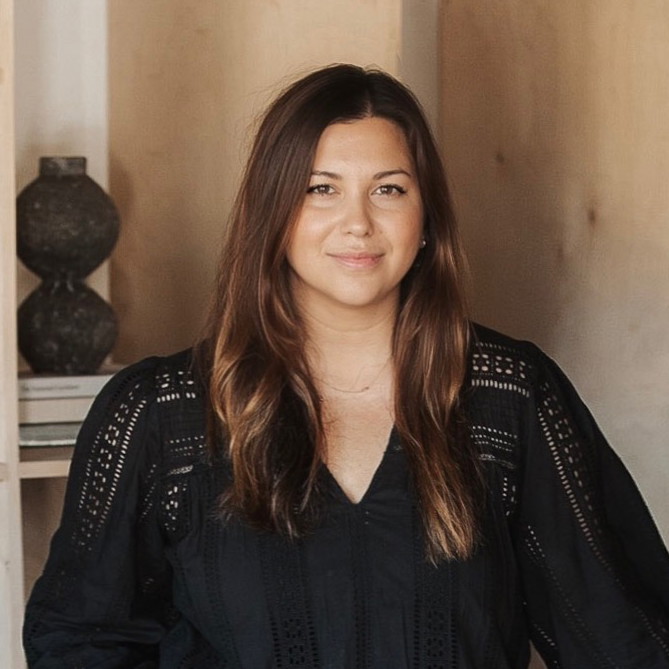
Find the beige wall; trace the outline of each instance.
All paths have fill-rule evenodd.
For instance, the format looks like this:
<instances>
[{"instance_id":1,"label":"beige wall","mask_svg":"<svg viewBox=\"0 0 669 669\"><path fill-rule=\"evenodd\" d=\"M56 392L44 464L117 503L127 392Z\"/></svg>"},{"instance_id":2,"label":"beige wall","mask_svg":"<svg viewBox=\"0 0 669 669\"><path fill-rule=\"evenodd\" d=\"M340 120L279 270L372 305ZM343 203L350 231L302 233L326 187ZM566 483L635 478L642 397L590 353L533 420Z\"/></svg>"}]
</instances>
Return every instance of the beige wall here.
<instances>
[{"instance_id":1,"label":"beige wall","mask_svg":"<svg viewBox=\"0 0 669 669\"><path fill-rule=\"evenodd\" d=\"M590 2L527 2L523 0L454 0L443 4L441 23L442 94L441 101L443 147L472 264L475 313L483 322L538 342L561 363L581 391L607 435L636 477L667 539L669 534L669 291L669 4L664 0L598 0Z\"/></svg>"},{"instance_id":2,"label":"beige wall","mask_svg":"<svg viewBox=\"0 0 669 669\"><path fill-rule=\"evenodd\" d=\"M171 351L189 344L201 325L218 249L218 242L238 180L248 142L250 124L280 84L313 67L339 61L374 64L396 73L399 67L402 3L398 0L340 0L333 2L252 0L180 2L117 0L110 4L110 190L122 212L123 228L112 268L112 299L123 328L115 358L128 361L150 353ZM434 4L416 1L417 6Z\"/></svg>"}]
</instances>

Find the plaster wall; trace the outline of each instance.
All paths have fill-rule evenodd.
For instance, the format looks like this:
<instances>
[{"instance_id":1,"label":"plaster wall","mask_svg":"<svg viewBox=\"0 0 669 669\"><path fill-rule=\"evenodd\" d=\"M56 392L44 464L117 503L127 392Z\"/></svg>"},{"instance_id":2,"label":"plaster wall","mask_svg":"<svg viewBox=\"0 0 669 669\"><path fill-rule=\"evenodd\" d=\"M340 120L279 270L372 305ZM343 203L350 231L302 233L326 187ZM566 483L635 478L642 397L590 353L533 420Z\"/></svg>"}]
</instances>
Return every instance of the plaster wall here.
<instances>
[{"instance_id":1,"label":"plaster wall","mask_svg":"<svg viewBox=\"0 0 669 669\"><path fill-rule=\"evenodd\" d=\"M557 359L575 383L606 434L637 480L665 537L669 540L669 440L669 132L666 119L669 97L669 5L662 0L634 3L623 0L568 1L553 3L512 0L452 0L441 7L441 137L456 203L471 262L473 306L478 319L513 335L534 340Z\"/></svg>"}]
</instances>

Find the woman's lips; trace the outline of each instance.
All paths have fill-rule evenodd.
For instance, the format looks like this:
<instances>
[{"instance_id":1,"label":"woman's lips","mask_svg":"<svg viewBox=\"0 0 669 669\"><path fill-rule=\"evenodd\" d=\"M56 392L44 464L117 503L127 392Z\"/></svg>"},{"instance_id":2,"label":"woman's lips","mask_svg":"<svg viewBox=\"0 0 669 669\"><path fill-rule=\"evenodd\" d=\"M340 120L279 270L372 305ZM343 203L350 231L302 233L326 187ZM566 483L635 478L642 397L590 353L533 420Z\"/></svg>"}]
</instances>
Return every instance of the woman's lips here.
<instances>
[{"instance_id":1,"label":"woman's lips","mask_svg":"<svg viewBox=\"0 0 669 669\"><path fill-rule=\"evenodd\" d=\"M367 269L376 266L384 255L380 253L363 253L345 252L343 253L335 253L327 254L340 264L348 268L355 269Z\"/></svg>"}]
</instances>

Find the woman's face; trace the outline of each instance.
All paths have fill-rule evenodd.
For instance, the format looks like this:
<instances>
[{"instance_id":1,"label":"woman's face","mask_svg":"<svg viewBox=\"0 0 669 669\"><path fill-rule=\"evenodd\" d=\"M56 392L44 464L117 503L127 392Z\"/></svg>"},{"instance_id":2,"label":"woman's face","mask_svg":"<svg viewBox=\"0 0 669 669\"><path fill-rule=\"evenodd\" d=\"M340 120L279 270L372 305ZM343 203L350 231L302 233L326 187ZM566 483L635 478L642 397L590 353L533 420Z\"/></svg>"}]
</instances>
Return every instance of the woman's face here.
<instances>
[{"instance_id":1,"label":"woman's face","mask_svg":"<svg viewBox=\"0 0 669 669\"><path fill-rule=\"evenodd\" d=\"M421 243L423 228L423 208L414 166L403 131L394 123L383 118L371 117L350 122L333 124L325 129L318 143L308 189L289 241L287 258L292 271L292 290L298 306L308 314L331 313L339 309L396 309L401 281L413 264Z\"/></svg>"}]
</instances>

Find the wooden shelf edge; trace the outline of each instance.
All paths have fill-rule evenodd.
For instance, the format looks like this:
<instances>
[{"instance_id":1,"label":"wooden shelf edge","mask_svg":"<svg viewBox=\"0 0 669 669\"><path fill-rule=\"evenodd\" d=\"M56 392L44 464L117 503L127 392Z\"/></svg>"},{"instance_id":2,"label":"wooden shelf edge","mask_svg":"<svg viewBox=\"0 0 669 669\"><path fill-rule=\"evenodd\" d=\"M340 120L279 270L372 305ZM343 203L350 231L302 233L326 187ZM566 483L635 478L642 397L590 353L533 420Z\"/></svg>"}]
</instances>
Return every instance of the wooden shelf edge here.
<instances>
[{"instance_id":1,"label":"wooden shelf edge","mask_svg":"<svg viewBox=\"0 0 669 669\"><path fill-rule=\"evenodd\" d=\"M63 477L67 477L69 472L70 463L70 459L62 459L60 460L27 461L19 463L19 478L24 479L56 478Z\"/></svg>"}]
</instances>

